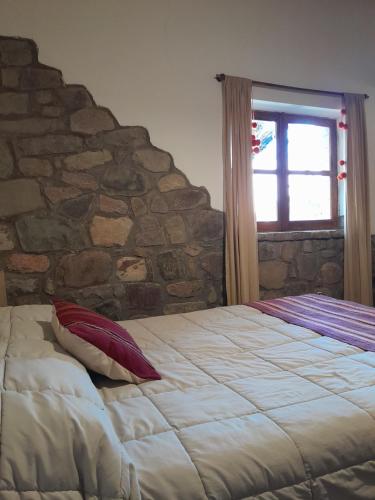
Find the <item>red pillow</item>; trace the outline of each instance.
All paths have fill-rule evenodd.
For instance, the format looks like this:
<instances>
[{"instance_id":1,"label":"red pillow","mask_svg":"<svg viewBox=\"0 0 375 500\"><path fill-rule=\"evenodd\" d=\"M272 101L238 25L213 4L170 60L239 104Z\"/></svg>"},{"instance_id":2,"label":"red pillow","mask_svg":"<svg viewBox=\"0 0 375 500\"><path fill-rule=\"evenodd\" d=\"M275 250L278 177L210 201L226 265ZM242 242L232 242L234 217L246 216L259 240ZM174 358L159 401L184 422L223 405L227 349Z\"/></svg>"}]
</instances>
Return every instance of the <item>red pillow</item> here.
<instances>
[{"instance_id":1,"label":"red pillow","mask_svg":"<svg viewBox=\"0 0 375 500\"><path fill-rule=\"evenodd\" d=\"M54 309L52 317L52 325L57 338L62 347L82 362L87 368L105 375L114 380L123 380L134 383L140 383L146 380L159 380L161 377L146 358L129 333L118 324L101 315L75 304L58 299L53 299Z\"/></svg>"}]
</instances>

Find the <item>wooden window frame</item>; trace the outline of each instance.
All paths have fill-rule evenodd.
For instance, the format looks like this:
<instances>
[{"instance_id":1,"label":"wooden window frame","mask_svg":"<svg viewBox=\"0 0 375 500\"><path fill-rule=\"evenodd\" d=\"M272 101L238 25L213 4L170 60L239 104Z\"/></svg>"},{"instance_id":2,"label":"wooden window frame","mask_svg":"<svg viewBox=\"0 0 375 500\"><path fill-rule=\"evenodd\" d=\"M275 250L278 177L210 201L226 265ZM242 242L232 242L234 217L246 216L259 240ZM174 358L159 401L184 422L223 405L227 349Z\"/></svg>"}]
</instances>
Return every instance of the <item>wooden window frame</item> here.
<instances>
[{"instance_id":1,"label":"wooden window frame","mask_svg":"<svg viewBox=\"0 0 375 500\"><path fill-rule=\"evenodd\" d=\"M256 111L254 114L254 120L276 121L277 168L276 170L253 169L253 173L272 174L277 174L278 186L278 221L272 222L258 222L257 226L258 232L271 232L305 230L313 230L336 229L338 226L338 197L337 174L337 127L336 120L328 118L324 118L306 115L301 115L263 111ZM288 123L310 124L324 126L330 128L330 170L322 171L288 171L287 144L287 133ZM331 219L321 220L289 221L288 173L300 175L321 175L330 177L331 183Z\"/></svg>"}]
</instances>

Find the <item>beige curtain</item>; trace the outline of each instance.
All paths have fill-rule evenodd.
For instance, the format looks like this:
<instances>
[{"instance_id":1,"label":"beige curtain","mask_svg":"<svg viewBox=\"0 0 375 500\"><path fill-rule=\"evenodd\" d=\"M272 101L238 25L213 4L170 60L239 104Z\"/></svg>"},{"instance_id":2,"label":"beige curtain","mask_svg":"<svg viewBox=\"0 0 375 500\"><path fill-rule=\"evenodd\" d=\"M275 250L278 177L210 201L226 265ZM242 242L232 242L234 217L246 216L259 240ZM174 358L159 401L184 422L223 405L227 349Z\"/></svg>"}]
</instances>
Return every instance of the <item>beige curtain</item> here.
<instances>
[{"instance_id":1,"label":"beige curtain","mask_svg":"<svg viewBox=\"0 0 375 500\"><path fill-rule=\"evenodd\" d=\"M224 206L226 225L225 247L226 291L228 305L245 303L259 298L258 256L257 247L257 234L253 200L253 190L250 148L251 128L251 102L252 82L248 79L226 76L222 84L223 96L223 153L224 175Z\"/></svg>"},{"instance_id":2,"label":"beige curtain","mask_svg":"<svg viewBox=\"0 0 375 500\"><path fill-rule=\"evenodd\" d=\"M369 207L369 182L367 152L366 123L363 95L345 94L344 101L348 126L347 137L347 168L345 233L344 256L344 298L368 305L372 305L372 279L370 222Z\"/></svg>"}]
</instances>

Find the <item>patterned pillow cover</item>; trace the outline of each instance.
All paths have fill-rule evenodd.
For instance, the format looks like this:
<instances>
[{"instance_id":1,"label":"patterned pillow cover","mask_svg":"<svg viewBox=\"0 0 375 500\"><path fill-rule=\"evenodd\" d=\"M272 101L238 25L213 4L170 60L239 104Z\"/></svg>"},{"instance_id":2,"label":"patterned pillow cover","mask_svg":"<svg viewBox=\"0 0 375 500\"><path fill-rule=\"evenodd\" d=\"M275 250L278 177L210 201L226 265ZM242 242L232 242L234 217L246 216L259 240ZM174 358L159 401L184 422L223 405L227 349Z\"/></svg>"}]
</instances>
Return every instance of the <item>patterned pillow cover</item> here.
<instances>
[{"instance_id":1,"label":"patterned pillow cover","mask_svg":"<svg viewBox=\"0 0 375 500\"><path fill-rule=\"evenodd\" d=\"M52 317L52 325L58 341L64 349L81 361L90 370L100 373L114 380L122 380L137 384L147 380L160 380L161 377L144 355L129 333L118 324L103 316L78 305L58 299L53 299L54 310Z\"/></svg>"}]
</instances>

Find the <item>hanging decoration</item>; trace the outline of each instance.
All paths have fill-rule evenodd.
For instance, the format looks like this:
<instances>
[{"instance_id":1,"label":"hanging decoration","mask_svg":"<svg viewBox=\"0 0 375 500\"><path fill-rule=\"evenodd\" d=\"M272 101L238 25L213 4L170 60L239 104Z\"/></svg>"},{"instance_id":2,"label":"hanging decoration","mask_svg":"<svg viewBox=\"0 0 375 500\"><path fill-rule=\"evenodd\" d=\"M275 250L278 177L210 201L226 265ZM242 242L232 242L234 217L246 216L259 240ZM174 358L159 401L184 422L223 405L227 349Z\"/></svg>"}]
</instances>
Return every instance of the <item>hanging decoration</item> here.
<instances>
[{"instance_id":1,"label":"hanging decoration","mask_svg":"<svg viewBox=\"0 0 375 500\"><path fill-rule=\"evenodd\" d=\"M342 109L341 110L341 119L338 124L338 127L344 130L348 130L348 125L345 120L346 116L346 109L344 108Z\"/></svg>"},{"instance_id":2,"label":"hanging decoration","mask_svg":"<svg viewBox=\"0 0 375 500\"><path fill-rule=\"evenodd\" d=\"M346 161L342 159L338 161L338 163L341 168L341 171L339 172L337 176L337 180L341 181L347 178L347 174L345 171ZM343 130L343 131L348 130L348 125L345 120L346 118L346 109L344 108L342 109L341 110L341 119L338 124L338 127Z\"/></svg>"},{"instance_id":3,"label":"hanging decoration","mask_svg":"<svg viewBox=\"0 0 375 500\"><path fill-rule=\"evenodd\" d=\"M252 134L251 139L252 154L258 154L260 151L260 147L261 141L256 136L256 130L254 130L255 134ZM252 129L257 129L258 125L259 124L255 121L254 120L254 112L252 115Z\"/></svg>"}]
</instances>

